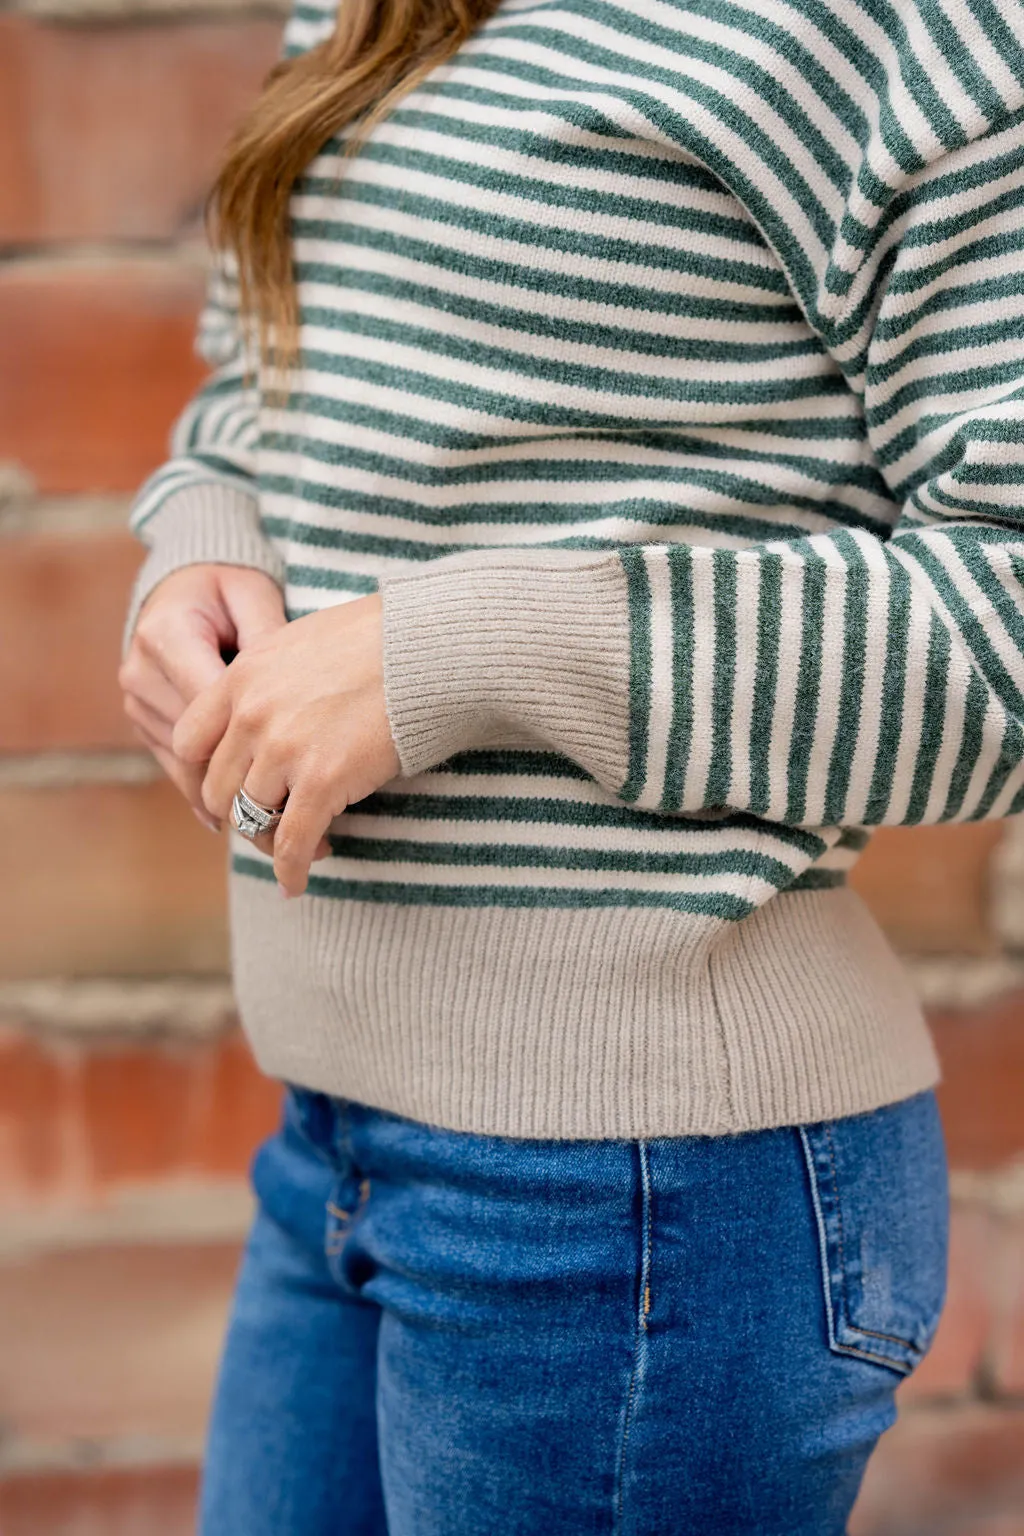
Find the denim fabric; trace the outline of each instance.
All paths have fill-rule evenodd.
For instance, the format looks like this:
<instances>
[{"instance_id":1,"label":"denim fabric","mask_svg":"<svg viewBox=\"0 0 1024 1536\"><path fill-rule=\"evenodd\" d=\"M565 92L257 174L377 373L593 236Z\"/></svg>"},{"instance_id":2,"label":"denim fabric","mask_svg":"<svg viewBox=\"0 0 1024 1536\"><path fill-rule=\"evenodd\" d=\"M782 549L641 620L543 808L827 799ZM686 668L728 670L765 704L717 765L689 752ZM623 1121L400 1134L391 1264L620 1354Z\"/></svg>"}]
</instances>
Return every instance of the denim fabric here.
<instances>
[{"instance_id":1,"label":"denim fabric","mask_svg":"<svg viewBox=\"0 0 1024 1536\"><path fill-rule=\"evenodd\" d=\"M243 1261L212 1419L202 1505L202 1536L552 1536L551 1532L622 1536L836 1536L844 1531L869 1453L895 1416L893 1391L926 1351L941 1312L946 1270L947 1198L944 1146L933 1093L831 1123L726 1136L629 1141L536 1141L448 1132L351 1102L289 1090L282 1129L259 1150L253 1166L259 1209Z\"/></svg>"}]
</instances>

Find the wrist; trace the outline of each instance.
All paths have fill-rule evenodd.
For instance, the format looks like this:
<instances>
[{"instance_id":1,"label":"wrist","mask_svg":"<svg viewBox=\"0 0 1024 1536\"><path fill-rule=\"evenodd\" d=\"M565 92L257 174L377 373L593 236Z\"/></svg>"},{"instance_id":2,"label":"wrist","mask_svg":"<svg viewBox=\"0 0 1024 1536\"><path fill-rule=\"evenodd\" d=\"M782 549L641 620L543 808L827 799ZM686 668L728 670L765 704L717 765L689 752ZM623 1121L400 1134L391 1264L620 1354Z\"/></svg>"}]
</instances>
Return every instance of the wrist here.
<instances>
[{"instance_id":1,"label":"wrist","mask_svg":"<svg viewBox=\"0 0 1024 1536\"><path fill-rule=\"evenodd\" d=\"M239 566L261 571L282 587L284 583L284 563L278 551L262 531L256 497L238 488L219 482L209 482L185 487L172 495L135 531L150 550L135 579L123 634L123 653L127 651L143 606L160 583L183 568L201 565Z\"/></svg>"}]
</instances>

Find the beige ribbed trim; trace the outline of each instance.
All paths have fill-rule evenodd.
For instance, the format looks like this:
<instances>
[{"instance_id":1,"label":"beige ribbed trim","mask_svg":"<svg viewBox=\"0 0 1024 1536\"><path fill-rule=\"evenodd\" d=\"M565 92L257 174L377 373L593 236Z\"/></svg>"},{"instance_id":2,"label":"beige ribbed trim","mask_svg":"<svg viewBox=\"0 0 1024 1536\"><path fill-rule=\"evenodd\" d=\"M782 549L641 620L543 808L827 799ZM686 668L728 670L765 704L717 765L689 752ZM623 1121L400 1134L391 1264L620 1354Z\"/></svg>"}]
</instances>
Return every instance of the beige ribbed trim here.
<instances>
[{"instance_id":1,"label":"beige ribbed trim","mask_svg":"<svg viewBox=\"0 0 1024 1536\"><path fill-rule=\"evenodd\" d=\"M578 551L549 549L481 550L477 556L460 554L457 566L442 558L410 573L400 572L382 579L385 691L389 718L405 778L432 767L458 751L532 733L538 745L563 752L604 784L621 784L627 773L630 656L626 580L619 554L602 551L589 558Z\"/></svg>"},{"instance_id":2,"label":"beige ribbed trim","mask_svg":"<svg viewBox=\"0 0 1024 1536\"><path fill-rule=\"evenodd\" d=\"M305 897L285 903L272 883L234 874L231 879L236 982L242 1017L260 1065L270 1075L453 1129L528 1137L593 1138L725 1133L837 1117L891 1102L935 1083L939 1066L909 983L860 899L846 889L780 895L737 925L647 908L573 909L401 905Z\"/></svg>"},{"instance_id":3,"label":"beige ribbed trim","mask_svg":"<svg viewBox=\"0 0 1024 1536\"><path fill-rule=\"evenodd\" d=\"M141 606L160 581L177 570L190 565L211 563L246 566L263 572L283 586L284 568L281 556L262 531L257 497L220 482L189 485L171 495L139 530L139 535L150 551L136 576L123 635L123 650L127 650Z\"/></svg>"}]
</instances>

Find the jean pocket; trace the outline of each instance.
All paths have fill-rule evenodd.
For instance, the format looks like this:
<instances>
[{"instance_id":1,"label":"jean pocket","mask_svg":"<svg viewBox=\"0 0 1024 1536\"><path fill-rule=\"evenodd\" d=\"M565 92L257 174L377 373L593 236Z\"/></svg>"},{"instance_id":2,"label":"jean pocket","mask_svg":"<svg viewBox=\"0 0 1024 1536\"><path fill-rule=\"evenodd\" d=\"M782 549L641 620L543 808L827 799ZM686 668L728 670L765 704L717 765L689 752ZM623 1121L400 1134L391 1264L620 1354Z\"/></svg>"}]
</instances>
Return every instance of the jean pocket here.
<instances>
[{"instance_id":1,"label":"jean pocket","mask_svg":"<svg viewBox=\"0 0 1024 1536\"><path fill-rule=\"evenodd\" d=\"M944 1141L934 1092L928 1091L868 1113L800 1127L820 1244L829 1345L837 1353L860 1357L908 1375L920 1361L933 1339L945 1297L948 1243L948 1181Z\"/></svg>"}]
</instances>

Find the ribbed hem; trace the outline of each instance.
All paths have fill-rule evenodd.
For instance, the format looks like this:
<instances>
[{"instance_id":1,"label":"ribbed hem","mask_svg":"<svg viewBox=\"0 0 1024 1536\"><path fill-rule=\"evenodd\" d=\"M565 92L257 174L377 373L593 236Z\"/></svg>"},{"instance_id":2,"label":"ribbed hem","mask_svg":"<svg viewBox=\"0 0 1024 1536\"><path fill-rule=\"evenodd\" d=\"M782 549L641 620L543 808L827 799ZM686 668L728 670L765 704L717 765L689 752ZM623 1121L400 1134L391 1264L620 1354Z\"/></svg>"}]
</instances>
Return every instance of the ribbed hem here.
<instances>
[{"instance_id":1,"label":"ribbed hem","mask_svg":"<svg viewBox=\"0 0 1024 1536\"><path fill-rule=\"evenodd\" d=\"M901 968L860 899L846 889L780 895L739 924L645 909L541 909L403 905L308 897L282 903L272 882L237 873L231 881L236 985L242 1018L261 1068L272 1076L452 1129L525 1137L592 1138L732 1133L836 1118L890 1103L935 1084L939 1067L920 1008Z\"/></svg>"},{"instance_id":2,"label":"ribbed hem","mask_svg":"<svg viewBox=\"0 0 1024 1536\"><path fill-rule=\"evenodd\" d=\"M179 569L196 564L213 563L247 567L264 572L283 587L285 566L279 553L262 531L256 496L219 482L190 485L172 494L146 522L139 535L151 551L139 570L133 587L123 637L123 651L127 651L142 604L161 580Z\"/></svg>"},{"instance_id":3,"label":"ribbed hem","mask_svg":"<svg viewBox=\"0 0 1024 1536\"><path fill-rule=\"evenodd\" d=\"M624 781L628 754L629 651L626 579L618 555L581 556L578 551L521 550L487 551L431 562L429 569L382 579L385 693L389 719L405 777L435 766L455 752L500 740L504 729L564 753L607 785Z\"/></svg>"}]
</instances>

